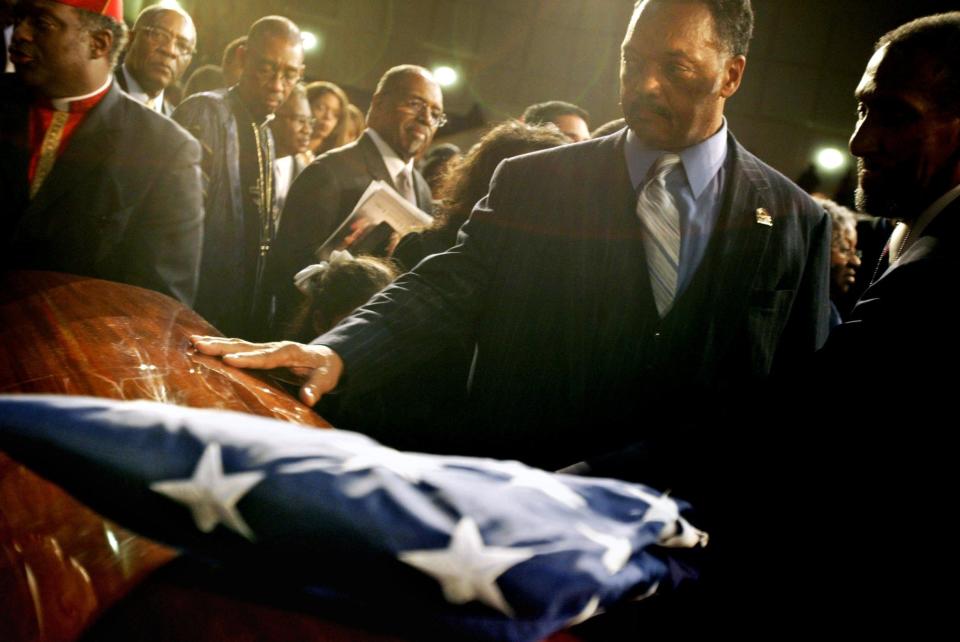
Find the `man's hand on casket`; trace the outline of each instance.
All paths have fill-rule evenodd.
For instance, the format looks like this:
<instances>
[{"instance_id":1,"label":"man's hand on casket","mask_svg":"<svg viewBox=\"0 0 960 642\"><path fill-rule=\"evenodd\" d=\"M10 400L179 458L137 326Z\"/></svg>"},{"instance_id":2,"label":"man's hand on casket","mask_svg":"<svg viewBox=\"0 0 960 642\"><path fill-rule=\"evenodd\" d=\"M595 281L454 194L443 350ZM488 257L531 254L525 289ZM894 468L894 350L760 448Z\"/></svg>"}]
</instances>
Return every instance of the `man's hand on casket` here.
<instances>
[{"instance_id":1,"label":"man's hand on casket","mask_svg":"<svg viewBox=\"0 0 960 642\"><path fill-rule=\"evenodd\" d=\"M195 335L190 338L195 348L202 354L222 357L225 364L240 368L261 369L286 368L306 380L300 388L300 399L311 407L325 394L335 389L343 372L343 362L333 350L323 345L308 345L286 341L265 343L253 343L242 340Z\"/></svg>"}]
</instances>

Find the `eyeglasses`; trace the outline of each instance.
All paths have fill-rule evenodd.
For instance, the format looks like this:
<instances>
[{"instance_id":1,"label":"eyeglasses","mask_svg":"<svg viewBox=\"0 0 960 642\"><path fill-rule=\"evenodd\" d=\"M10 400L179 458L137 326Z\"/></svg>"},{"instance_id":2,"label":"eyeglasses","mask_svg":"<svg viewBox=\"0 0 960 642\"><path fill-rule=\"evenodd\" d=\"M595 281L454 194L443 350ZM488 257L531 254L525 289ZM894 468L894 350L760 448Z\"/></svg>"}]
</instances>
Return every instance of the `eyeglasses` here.
<instances>
[{"instance_id":1,"label":"eyeglasses","mask_svg":"<svg viewBox=\"0 0 960 642\"><path fill-rule=\"evenodd\" d=\"M268 61L262 61L257 67L255 72L258 79L263 83L268 83L279 77L279 78L284 85L291 86L297 83L301 79L302 70L290 67L282 68L275 63Z\"/></svg>"},{"instance_id":2,"label":"eyeglasses","mask_svg":"<svg viewBox=\"0 0 960 642\"><path fill-rule=\"evenodd\" d=\"M176 35L170 31L162 27L152 26L144 26L137 29L143 31L152 46L161 47L165 47L172 44L175 52L179 57L186 58L191 56L195 53L195 49L191 43L185 38Z\"/></svg>"},{"instance_id":3,"label":"eyeglasses","mask_svg":"<svg viewBox=\"0 0 960 642\"><path fill-rule=\"evenodd\" d=\"M842 245L835 248L836 252L844 257L851 258L855 257L858 259L862 259L863 254L861 250L857 250L847 245Z\"/></svg>"},{"instance_id":4,"label":"eyeglasses","mask_svg":"<svg viewBox=\"0 0 960 642\"><path fill-rule=\"evenodd\" d=\"M419 98L411 97L401 102L399 106L403 109L421 116L426 116L431 125L437 128L443 127L447 122L447 115L439 109L431 108L426 102Z\"/></svg>"},{"instance_id":5,"label":"eyeglasses","mask_svg":"<svg viewBox=\"0 0 960 642\"><path fill-rule=\"evenodd\" d=\"M291 114L278 114L278 116L282 117L292 122L296 122L298 126L309 126L311 129L315 127L318 122L316 118Z\"/></svg>"}]
</instances>

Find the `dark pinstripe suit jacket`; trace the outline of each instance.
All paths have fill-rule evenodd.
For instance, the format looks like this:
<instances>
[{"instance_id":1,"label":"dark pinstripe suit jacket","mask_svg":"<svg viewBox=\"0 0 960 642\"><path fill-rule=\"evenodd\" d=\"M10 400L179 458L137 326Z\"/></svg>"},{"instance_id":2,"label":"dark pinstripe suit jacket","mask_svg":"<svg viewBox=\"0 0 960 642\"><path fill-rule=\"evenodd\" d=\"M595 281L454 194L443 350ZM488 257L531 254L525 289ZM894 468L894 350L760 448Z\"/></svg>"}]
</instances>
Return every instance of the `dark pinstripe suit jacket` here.
<instances>
[{"instance_id":1,"label":"dark pinstripe suit jacket","mask_svg":"<svg viewBox=\"0 0 960 642\"><path fill-rule=\"evenodd\" d=\"M706 417L718 431L721 412L750 401L756 381L821 347L827 335L830 220L809 197L730 138L721 215L701 266L666 318L661 320L654 307L635 201L623 154L624 133L504 161L493 178L489 196L478 204L454 248L421 264L336 328L315 341L336 349L346 364L345 391L358 394L399 375L413 381L435 355L476 344L469 394L462 417L443 416L420 428L426 439L440 438L448 451L519 458L544 467L557 467L641 438L683 434L680 427ZM768 211L773 225L758 223L758 208ZM387 410L402 415L402 403Z\"/></svg>"}]
</instances>

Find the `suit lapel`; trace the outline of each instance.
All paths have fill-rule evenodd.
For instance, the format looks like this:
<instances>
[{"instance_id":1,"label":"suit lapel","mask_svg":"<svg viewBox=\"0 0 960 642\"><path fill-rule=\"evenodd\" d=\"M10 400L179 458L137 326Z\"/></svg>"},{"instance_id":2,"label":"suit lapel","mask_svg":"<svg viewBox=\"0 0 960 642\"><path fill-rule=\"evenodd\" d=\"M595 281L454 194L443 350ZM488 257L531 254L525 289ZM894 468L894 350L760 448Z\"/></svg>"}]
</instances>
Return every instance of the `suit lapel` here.
<instances>
[{"instance_id":1,"label":"suit lapel","mask_svg":"<svg viewBox=\"0 0 960 642\"><path fill-rule=\"evenodd\" d=\"M690 285L689 290L705 288L712 300L713 318L720 324L730 327L736 326L749 307L751 291L767 245L778 224L778 213L769 201L770 187L758 163L729 135L729 155L726 165L725 192L718 222L708 246L707 254Z\"/></svg>"},{"instance_id":2,"label":"suit lapel","mask_svg":"<svg viewBox=\"0 0 960 642\"><path fill-rule=\"evenodd\" d=\"M418 208L427 213L432 213L433 206L432 193L428 184L419 172L415 170L412 173L415 189Z\"/></svg>"},{"instance_id":3,"label":"suit lapel","mask_svg":"<svg viewBox=\"0 0 960 642\"><path fill-rule=\"evenodd\" d=\"M884 281L891 274L906 265L926 259L938 244L942 238L955 236L960 216L960 197L944 208L926 227L921 234L894 265L887 268L875 282L870 285L861 298L866 298L870 289Z\"/></svg>"},{"instance_id":4,"label":"suit lapel","mask_svg":"<svg viewBox=\"0 0 960 642\"><path fill-rule=\"evenodd\" d=\"M369 174L376 180L381 180L385 182L395 189L396 187L388 171L381 155L376 145L368 133L365 132L358 141L358 147L361 151Z\"/></svg>"},{"instance_id":5,"label":"suit lapel","mask_svg":"<svg viewBox=\"0 0 960 642\"><path fill-rule=\"evenodd\" d=\"M111 157L117 137L111 135L112 131L120 127L120 103L125 97L115 83L97 106L94 107L75 131L62 155L58 158L52 170L28 208L27 216L37 212L42 212L50 208L61 195L72 187L91 179L91 175L99 171L106 160Z\"/></svg>"}]
</instances>

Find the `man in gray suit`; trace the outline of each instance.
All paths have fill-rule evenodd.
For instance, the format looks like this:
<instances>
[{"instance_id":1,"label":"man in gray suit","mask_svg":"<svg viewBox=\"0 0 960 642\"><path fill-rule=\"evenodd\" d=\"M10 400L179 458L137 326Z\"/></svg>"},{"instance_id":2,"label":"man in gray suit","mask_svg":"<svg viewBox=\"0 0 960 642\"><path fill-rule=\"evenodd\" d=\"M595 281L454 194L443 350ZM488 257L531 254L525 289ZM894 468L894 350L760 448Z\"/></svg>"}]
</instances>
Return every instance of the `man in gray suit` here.
<instances>
[{"instance_id":1,"label":"man in gray suit","mask_svg":"<svg viewBox=\"0 0 960 642\"><path fill-rule=\"evenodd\" d=\"M315 261L314 253L347 217L372 181L381 180L391 185L423 211L431 213L432 204L429 186L413 165L415 156L429 146L436 131L445 121L441 90L428 70L414 65L402 65L388 70L378 82L367 117L368 128L357 141L321 156L297 177L290 189L283 211L277 237L268 267L269 290L275 294L277 301L277 320L280 325L294 313L301 295L294 288L293 277L299 270Z\"/></svg>"},{"instance_id":2,"label":"man in gray suit","mask_svg":"<svg viewBox=\"0 0 960 642\"><path fill-rule=\"evenodd\" d=\"M413 377L442 352L476 345L463 417L440 417L429 425L376 435L397 446L516 458L551 469L642 438L667 447L684 442L691 457L709 457L730 412L754 401L756 382L814 352L827 338L830 222L821 208L793 184L745 150L727 130L722 107L740 86L753 24L750 2L646 0L637 4L622 47L621 99L629 129L611 136L507 160L498 168L487 197L478 204L453 249L427 259L311 346L271 345L247 355L251 344L197 339L200 351L228 355L226 362L247 367L298 366L312 369L300 396L311 405L331 390L353 396ZM404 410L399 404L385 411L399 418Z\"/></svg>"}]
</instances>

